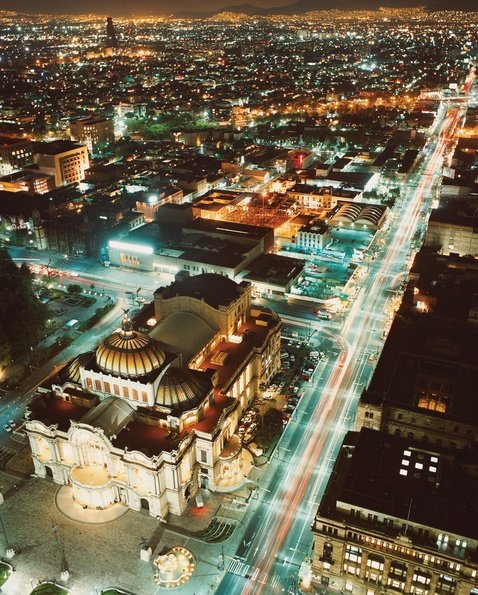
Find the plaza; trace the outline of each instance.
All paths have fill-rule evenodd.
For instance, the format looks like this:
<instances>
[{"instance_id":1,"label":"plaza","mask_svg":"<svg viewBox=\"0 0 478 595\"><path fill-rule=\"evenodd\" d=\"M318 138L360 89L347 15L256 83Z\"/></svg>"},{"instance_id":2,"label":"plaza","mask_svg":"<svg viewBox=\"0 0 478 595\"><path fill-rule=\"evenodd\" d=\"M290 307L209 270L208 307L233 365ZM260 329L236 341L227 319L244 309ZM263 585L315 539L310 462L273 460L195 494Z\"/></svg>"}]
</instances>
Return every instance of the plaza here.
<instances>
[{"instance_id":1,"label":"plaza","mask_svg":"<svg viewBox=\"0 0 478 595\"><path fill-rule=\"evenodd\" d=\"M20 551L10 562L14 570L2 588L2 593L10 595L26 595L43 581L55 582L66 587L74 595L94 595L116 589L136 595L154 595L161 589L154 581L155 568L153 564L158 555L173 548L186 548L194 555L195 570L190 580L173 590L180 595L210 593L223 575L220 569L221 543L206 543L193 535L208 527L213 517L230 514L231 522L238 522L244 513L231 510L224 505L232 499L231 495L204 492L204 508L199 508L192 501L181 517L170 516L171 522L163 523L144 513L132 511L119 503L125 513L115 518L102 511L97 511L103 518L86 516L80 520L69 519L64 503L60 510L58 493L66 488L36 477L23 481L0 472L1 492L7 495L0 509L6 533L0 534L1 550L5 556L7 545ZM149 561L140 560L140 552L150 548L152 553ZM70 576L67 582L60 581L62 570L68 570Z\"/></svg>"}]
</instances>

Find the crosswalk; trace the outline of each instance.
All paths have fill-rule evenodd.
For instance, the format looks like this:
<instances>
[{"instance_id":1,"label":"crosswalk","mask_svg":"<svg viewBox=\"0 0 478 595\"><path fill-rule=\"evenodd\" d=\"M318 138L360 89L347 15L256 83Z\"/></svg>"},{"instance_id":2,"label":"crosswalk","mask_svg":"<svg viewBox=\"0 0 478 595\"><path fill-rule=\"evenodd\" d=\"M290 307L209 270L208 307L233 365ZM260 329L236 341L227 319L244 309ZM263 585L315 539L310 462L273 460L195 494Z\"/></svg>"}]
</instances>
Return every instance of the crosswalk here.
<instances>
[{"instance_id":1,"label":"crosswalk","mask_svg":"<svg viewBox=\"0 0 478 595\"><path fill-rule=\"evenodd\" d=\"M227 499L222 503L222 508L228 509L236 511L243 511L247 509L248 505L248 503L240 500L234 499Z\"/></svg>"},{"instance_id":2,"label":"crosswalk","mask_svg":"<svg viewBox=\"0 0 478 595\"><path fill-rule=\"evenodd\" d=\"M272 587L279 587L281 583L281 576L276 574L266 577L260 576L260 570L258 567L254 567L246 563L236 559L232 559L229 564L227 570L229 572L243 577L251 581L256 581Z\"/></svg>"}]
</instances>

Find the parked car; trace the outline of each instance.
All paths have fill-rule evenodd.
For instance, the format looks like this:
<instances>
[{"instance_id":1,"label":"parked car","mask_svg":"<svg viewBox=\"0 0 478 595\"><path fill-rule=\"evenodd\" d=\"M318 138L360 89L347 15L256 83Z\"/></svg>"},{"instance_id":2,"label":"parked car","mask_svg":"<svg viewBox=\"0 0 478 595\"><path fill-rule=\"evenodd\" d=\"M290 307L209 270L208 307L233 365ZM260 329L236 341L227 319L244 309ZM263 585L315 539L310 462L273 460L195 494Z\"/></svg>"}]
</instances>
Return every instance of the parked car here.
<instances>
[{"instance_id":1,"label":"parked car","mask_svg":"<svg viewBox=\"0 0 478 595\"><path fill-rule=\"evenodd\" d=\"M5 431L10 432L12 431L12 429L9 424L4 424L3 427Z\"/></svg>"}]
</instances>

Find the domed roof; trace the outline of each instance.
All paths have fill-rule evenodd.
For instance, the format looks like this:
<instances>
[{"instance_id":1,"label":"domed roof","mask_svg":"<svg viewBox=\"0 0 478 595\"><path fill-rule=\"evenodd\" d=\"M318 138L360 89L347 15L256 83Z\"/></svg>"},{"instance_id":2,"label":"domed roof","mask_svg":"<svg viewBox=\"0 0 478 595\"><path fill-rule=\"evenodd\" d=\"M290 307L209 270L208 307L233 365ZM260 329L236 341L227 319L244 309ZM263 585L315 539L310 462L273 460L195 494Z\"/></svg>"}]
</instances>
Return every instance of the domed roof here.
<instances>
[{"instance_id":1,"label":"domed roof","mask_svg":"<svg viewBox=\"0 0 478 595\"><path fill-rule=\"evenodd\" d=\"M89 351L81 354L72 360L67 367L66 372L66 379L79 384L81 383L81 373L80 368L84 366L93 358L94 352Z\"/></svg>"},{"instance_id":2,"label":"domed roof","mask_svg":"<svg viewBox=\"0 0 478 595\"><path fill-rule=\"evenodd\" d=\"M209 392L212 387L210 379L205 373L197 372L175 368L169 368L162 377L156 393L156 403L167 407L173 410L181 412L197 407Z\"/></svg>"},{"instance_id":3,"label":"domed roof","mask_svg":"<svg viewBox=\"0 0 478 595\"><path fill-rule=\"evenodd\" d=\"M128 378L134 378L144 376L161 367L165 360L165 355L159 343L153 338L133 330L126 312L122 324L122 329L109 336L99 345L96 351L96 363L103 372L117 376Z\"/></svg>"}]
</instances>

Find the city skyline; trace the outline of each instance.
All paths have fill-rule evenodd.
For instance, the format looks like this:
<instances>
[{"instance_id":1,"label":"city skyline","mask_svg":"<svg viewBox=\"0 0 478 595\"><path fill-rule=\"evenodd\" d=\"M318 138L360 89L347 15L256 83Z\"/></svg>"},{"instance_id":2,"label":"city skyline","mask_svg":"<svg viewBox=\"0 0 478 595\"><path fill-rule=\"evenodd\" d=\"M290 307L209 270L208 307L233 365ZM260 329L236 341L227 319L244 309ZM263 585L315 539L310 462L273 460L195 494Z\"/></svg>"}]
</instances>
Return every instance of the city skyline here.
<instances>
[{"instance_id":1,"label":"city skyline","mask_svg":"<svg viewBox=\"0 0 478 595\"><path fill-rule=\"evenodd\" d=\"M308 12L315 0L302 0L272 15L243 5L248 14L121 17L112 11L125 3L73 4L73 8L110 9L104 14L52 15L0 12L0 504L0 591L6 595L152 595L172 587L177 595L384 595L478 595L478 415L475 394L478 383L478 13L423 8ZM339 6L377 7L375 0L344 1ZM322 8L338 6L334 0L321 0Z\"/></svg>"}]
</instances>

